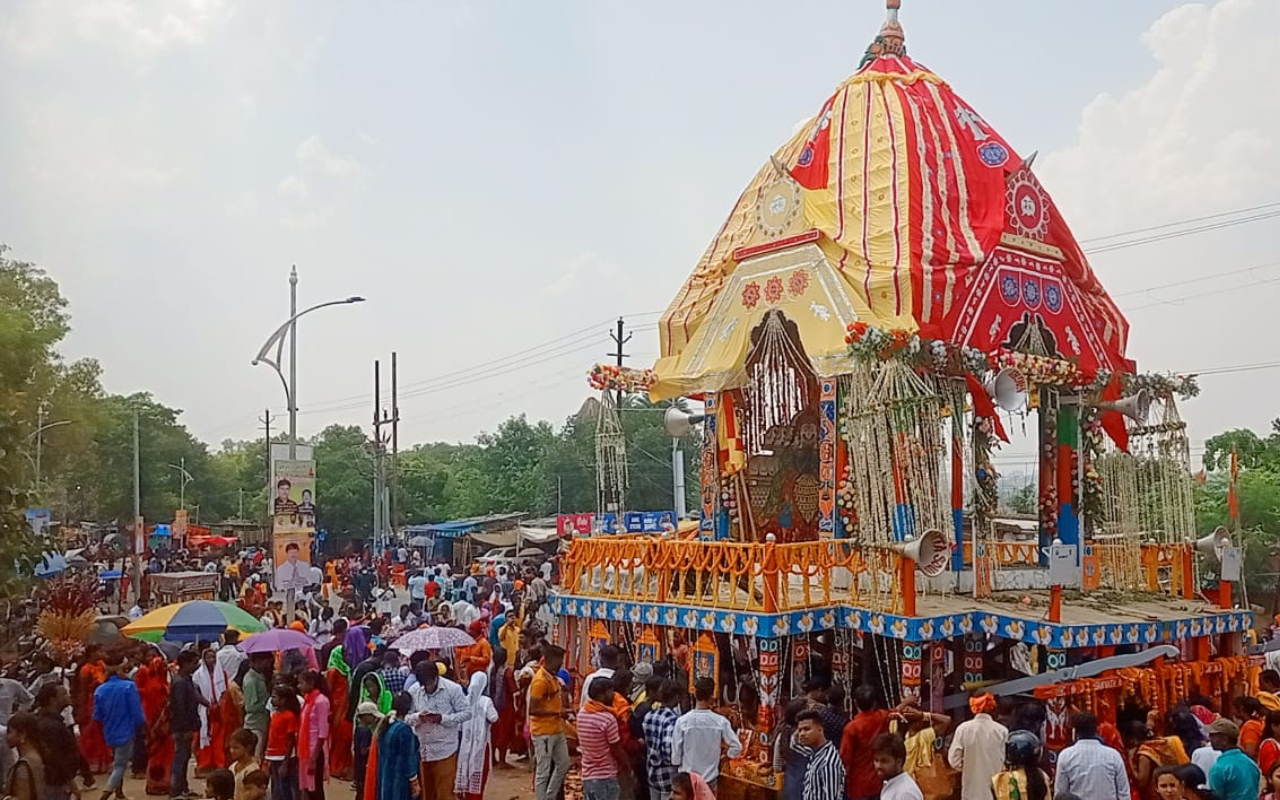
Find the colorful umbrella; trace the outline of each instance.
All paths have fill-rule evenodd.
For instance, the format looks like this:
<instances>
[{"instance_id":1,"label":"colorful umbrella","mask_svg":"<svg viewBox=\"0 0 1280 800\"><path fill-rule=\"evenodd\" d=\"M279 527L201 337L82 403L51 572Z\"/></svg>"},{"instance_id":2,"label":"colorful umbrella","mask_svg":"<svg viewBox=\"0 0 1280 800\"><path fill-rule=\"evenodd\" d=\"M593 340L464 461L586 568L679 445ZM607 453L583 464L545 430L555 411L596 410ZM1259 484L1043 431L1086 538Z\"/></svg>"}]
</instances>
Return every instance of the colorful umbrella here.
<instances>
[{"instance_id":1,"label":"colorful umbrella","mask_svg":"<svg viewBox=\"0 0 1280 800\"><path fill-rule=\"evenodd\" d=\"M230 627L245 635L260 632L266 629L260 621L233 604L203 600L195 600L165 606L148 613L123 628L122 633L132 638L150 642L165 640L176 641L188 641L217 638Z\"/></svg>"},{"instance_id":2,"label":"colorful umbrella","mask_svg":"<svg viewBox=\"0 0 1280 800\"><path fill-rule=\"evenodd\" d=\"M402 653L410 653L427 650L437 650L474 645L476 641L465 632L455 628L439 626L433 626L407 632L394 641L393 646Z\"/></svg>"},{"instance_id":3,"label":"colorful umbrella","mask_svg":"<svg viewBox=\"0 0 1280 800\"><path fill-rule=\"evenodd\" d=\"M303 632L287 628L274 628L250 636L237 645L239 650L246 653L273 652L304 648L314 648L319 645L314 639Z\"/></svg>"}]
</instances>

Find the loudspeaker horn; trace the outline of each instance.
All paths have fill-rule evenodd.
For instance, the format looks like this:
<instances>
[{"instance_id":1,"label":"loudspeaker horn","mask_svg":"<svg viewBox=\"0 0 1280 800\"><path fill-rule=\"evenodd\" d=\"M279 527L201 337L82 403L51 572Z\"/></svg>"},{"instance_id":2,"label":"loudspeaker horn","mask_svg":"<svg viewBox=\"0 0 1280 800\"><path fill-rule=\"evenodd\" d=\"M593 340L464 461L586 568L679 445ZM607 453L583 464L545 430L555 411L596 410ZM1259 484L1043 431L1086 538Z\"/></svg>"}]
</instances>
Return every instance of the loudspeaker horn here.
<instances>
[{"instance_id":1,"label":"loudspeaker horn","mask_svg":"<svg viewBox=\"0 0 1280 800\"><path fill-rule=\"evenodd\" d=\"M1225 526L1218 526L1212 533L1196 541L1195 546L1196 550L1207 557L1221 561L1223 552L1232 544L1230 534Z\"/></svg>"},{"instance_id":2,"label":"loudspeaker horn","mask_svg":"<svg viewBox=\"0 0 1280 800\"><path fill-rule=\"evenodd\" d=\"M1028 401L1028 382L1021 371L1012 367L1006 367L998 372L989 379L984 387L997 406L1003 410L1010 412L1017 411L1025 407Z\"/></svg>"},{"instance_id":3,"label":"loudspeaker horn","mask_svg":"<svg viewBox=\"0 0 1280 800\"><path fill-rule=\"evenodd\" d=\"M693 414L676 407L670 407L665 412L663 422L666 432L673 438L681 438L690 432L694 426L705 420L706 414Z\"/></svg>"},{"instance_id":4,"label":"loudspeaker horn","mask_svg":"<svg viewBox=\"0 0 1280 800\"><path fill-rule=\"evenodd\" d=\"M941 574L946 569L951 557L950 544L945 534L936 529L930 529L915 539L893 544L892 548L906 558L916 563L920 571L928 577L934 577Z\"/></svg>"},{"instance_id":5,"label":"loudspeaker horn","mask_svg":"<svg viewBox=\"0 0 1280 800\"><path fill-rule=\"evenodd\" d=\"M1101 401L1090 403L1092 407L1107 411L1115 411L1141 424L1145 422L1149 413L1151 404L1151 396L1145 388L1135 394L1116 401Z\"/></svg>"}]
</instances>

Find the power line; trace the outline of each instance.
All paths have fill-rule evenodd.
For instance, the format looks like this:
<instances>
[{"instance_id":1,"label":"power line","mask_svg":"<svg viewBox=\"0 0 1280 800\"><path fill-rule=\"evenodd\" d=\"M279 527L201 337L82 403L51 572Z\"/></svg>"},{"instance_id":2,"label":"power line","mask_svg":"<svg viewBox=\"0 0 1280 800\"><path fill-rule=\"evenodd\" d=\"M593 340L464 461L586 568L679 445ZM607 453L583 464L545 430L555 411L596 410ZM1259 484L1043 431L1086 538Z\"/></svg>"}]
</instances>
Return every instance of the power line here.
<instances>
[{"instance_id":1,"label":"power line","mask_svg":"<svg viewBox=\"0 0 1280 800\"><path fill-rule=\"evenodd\" d=\"M1121 242L1085 250L1086 254L1093 255L1117 251L1143 245L1185 237L1211 231L1229 228L1253 222L1280 217L1280 208L1272 211L1238 219L1219 222L1128 241Z\"/></svg>"},{"instance_id":2,"label":"power line","mask_svg":"<svg viewBox=\"0 0 1280 800\"><path fill-rule=\"evenodd\" d=\"M1178 227L1183 225L1234 216L1251 212L1280 207L1280 200L1260 205L1207 215L1141 228L1081 240L1080 245L1131 236L1137 234Z\"/></svg>"},{"instance_id":3,"label":"power line","mask_svg":"<svg viewBox=\"0 0 1280 800\"><path fill-rule=\"evenodd\" d=\"M1115 298L1138 295L1169 288L1174 288L1204 282L1218 280L1228 277L1272 268L1280 266L1280 260L1229 271L1204 275L1197 277L1114 294L1111 296Z\"/></svg>"}]
</instances>

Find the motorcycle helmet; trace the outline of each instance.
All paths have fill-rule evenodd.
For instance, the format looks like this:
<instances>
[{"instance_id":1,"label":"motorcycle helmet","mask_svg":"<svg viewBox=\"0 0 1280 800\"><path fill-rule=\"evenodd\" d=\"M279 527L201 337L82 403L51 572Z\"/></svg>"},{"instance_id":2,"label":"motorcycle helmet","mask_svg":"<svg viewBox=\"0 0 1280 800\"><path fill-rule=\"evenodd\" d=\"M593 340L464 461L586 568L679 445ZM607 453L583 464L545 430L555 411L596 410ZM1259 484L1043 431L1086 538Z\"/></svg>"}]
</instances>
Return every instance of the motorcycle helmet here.
<instances>
[{"instance_id":1,"label":"motorcycle helmet","mask_svg":"<svg viewBox=\"0 0 1280 800\"><path fill-rule=\"evenodd\" d=\"M1005 752L1006 763L1011 767L1025 767L1038 765L1042 752L1042 746L1038 736L1028 731L1018 730L1009 733L1006 741Z\"/></svg>"}]
</instances>

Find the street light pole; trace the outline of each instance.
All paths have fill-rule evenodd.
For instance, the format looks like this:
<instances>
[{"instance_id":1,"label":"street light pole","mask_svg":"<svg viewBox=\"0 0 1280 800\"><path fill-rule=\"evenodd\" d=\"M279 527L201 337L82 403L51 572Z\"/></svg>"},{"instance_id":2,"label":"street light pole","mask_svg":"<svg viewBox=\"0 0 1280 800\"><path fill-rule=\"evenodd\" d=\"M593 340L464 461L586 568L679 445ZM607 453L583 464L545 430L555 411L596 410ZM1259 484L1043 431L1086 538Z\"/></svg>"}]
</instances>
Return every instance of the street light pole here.
<instances>
[{"instance_id":1,"label":"street light pole","mask_svg":"<svg viewBox=\"0 0 1280 800\"><path fill-rule=\"evenodd\" d=\"M297 434L297 395L296 390L297 368L297 286L298 280L296 266L291 267L290 282L290 344L289 409L289 460L296 460Z\"/></svg>"},{"instance_id":2,"label":"street light pole","mask_svg":"<svg viewBox=\"0 0 1280 800\"><path fill-rule=\"evenodd\" d=\"M298 280L296 266L292 266L290 276L290 316L264 343L251 364L265 363L277 373L285 390L289 416L289 460L296 460L297 450L297 323L300 318L316 310L330 306L364 302L364 297L354 296L318 304L299 312L297 308L297 286ZM289 339L289 375L286 380L281 367L285 337ZM295 590L289 589L286 594L287 614L291 621L295 613ZM270 444L268 440L268 464L270 464ZM274 355L270 354L274 347Z\"/></svg>"},{"instance_id":3,"label":"street light pole","mask_svg":"<svg viewBox=\"0 0 1280 800\"><path fill-rule=\"evenodd\" d=\"M39 493L42 471L43 432L56 427L71 424L75 420L61 420L45 424L44 417L47 403L41 402L37 410L37 428L27 436L27 441L35 437L36 455L32 462L35 470L34 485L34 492Z\"/></svg>"},{"instance_id":4,"label":"street light pole","mask_svg":"<svg viewBox=\"0 0 1280 800\"><path fill-rule=\"evenodd\" d=\"M185 501L185 486L194 480L193 476L185 469L185 456L181 456L179 464L168 464L169 467L178 471L181 477L180 488L180 508L186 510Z\"/></svg>"}]
</instances>

